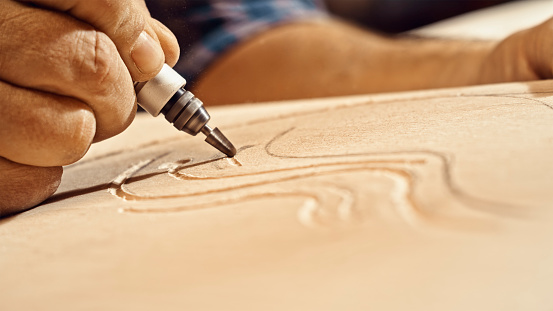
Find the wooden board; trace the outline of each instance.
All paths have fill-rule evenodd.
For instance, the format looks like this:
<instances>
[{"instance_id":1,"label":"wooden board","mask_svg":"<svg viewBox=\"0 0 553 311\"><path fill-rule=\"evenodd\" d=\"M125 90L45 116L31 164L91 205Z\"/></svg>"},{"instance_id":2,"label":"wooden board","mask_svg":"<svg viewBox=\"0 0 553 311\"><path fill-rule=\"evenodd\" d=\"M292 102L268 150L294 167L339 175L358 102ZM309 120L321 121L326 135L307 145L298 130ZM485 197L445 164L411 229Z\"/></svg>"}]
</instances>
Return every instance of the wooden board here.
<instances>
[{"instance_id":1,"label":"wooden board","mask_svg":"<svg viewBox=\"0 0 553 311\"><path fill-rule=\"evenodd\" d=\"M57 194L42 206L0 222L0 298L2 310L436 310L549 310L553 305L553 81L267 104L212 108L212 124L219 126L240 150L235 159L224 158L198 137L190 137L173 129L164 120L141 115L126 133L95 146L83 160L65 169L63 182Z\"/></svg>"}]
</instances>

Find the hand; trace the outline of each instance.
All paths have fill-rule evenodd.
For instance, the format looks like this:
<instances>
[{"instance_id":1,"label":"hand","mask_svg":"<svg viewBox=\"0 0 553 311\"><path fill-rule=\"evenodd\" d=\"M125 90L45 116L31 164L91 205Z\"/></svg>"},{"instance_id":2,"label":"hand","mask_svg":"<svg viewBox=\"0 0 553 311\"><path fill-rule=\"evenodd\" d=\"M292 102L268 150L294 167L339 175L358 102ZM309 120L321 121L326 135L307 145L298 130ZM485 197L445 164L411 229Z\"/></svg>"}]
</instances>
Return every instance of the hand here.
<instances>
[{"instance_id":1,"label":"hand","mask_svg":"<svg viewBox=\"0 0 553 311\"><path fill-rule=\"evenodd\" d=\"M165 62L172 65L177 61L179 52L178 45L172 33L160 23L150 17L143 0L33 0L25 1L5 0L0 3L0 216L13 213L33 207L55 192L60 181L62 172L61 166L75 162L85 154L92 142L100 141L120 133L131 123L136 110L136 104L133 81L145 81L155 76Z\"/></svg>"},{"instance_id":2,"label":"hand","mask_svg":"<svg viewBox=\"0 0 553 311\"><path fill-rule=\"evenodd\" d=\"M488 83L505 82L526 81L542 79L549 79L553 78L553 19L551 19L535 27L515 33L498 44L491 52L484 61L482 69L478 83Z\"/></svg>"}]
</instances>

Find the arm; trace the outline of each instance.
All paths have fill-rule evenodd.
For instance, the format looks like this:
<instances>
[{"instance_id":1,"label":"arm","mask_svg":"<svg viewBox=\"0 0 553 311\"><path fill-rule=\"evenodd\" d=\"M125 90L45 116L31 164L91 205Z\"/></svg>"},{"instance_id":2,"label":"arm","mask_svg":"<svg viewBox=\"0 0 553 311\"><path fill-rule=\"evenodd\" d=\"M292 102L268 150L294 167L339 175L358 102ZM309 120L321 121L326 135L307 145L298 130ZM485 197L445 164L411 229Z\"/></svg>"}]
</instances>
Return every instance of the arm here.
<instances>
[{"instance_id":1,"label":"arm","mask_svg":"<svg viewBox=\"0 0 553 311\"><path fill-rule=\"evenodd\" d=\"M311 22L296 23L271 29L233 48L205 72L198 82L195 92L207 102L219 104L276 100L410 90L513 81L522 81L551 77L552 56L553 21L514 35L501 42L455 41L415 38L387 38L335 20L324 20Z\"/></svg>"}]
</instances>

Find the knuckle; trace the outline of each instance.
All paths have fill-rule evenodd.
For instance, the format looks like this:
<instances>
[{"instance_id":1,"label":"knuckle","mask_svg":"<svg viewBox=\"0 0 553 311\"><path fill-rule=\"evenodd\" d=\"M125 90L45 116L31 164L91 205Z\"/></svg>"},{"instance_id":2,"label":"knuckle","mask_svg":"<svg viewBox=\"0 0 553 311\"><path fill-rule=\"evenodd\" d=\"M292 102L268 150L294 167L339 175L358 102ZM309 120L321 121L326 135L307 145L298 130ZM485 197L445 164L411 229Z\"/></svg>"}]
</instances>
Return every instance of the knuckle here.
<instances>
[{"instance_id":1,"label":"knuckle","mask_svg":"<svg viewBox=\"0 0 553 311\"><path fill-rule=\"evenodd\" d=\"M63 171L61 167L36 167L19 164L0 158L0 169L2 172L0 179L0 187L2 190L0 193L0 217L17 213L32 208L46 199L56 191L61 181L61 177Z\"/></svg>"},{"instance_id":2,"label":"knuckle","mask_svg":"<svg viewBox=\"0 0 553 311\"><path fill-rule=\"evenodd\" d=\"M1 156L19 163L38 166L58 166L70 164L81 158L87 151L94 137L96 128L96 120L92 109L82 102L71 98L52 94L35 92L18 89L1 88L8 97L0 100L0 136L1 134L0 145Z\"/></svg>"},{"instance_id":3,"label":"knuckle","mask_svg":"<svg viewBox=\"0 0 553 311\"><path fill-rule=\"evenodd\" d=\"M76 46L75 51L77 51L73 58L74 68L77 68L74 79L77 81L84 81L88 90L94 94L100 95L106 92L111 83L116 82L117 72L112 69L118 67L119 55L117 49L109 37L103 33L93 30L82 31L75 42Z\"/></svg>"},{"instance_id":4,"label":"knuckle","mask_svg":"<svg viewBox=\"0 0 553 311\"><path fill-rule=\"evenodd\" d=\"M85 110L80 110L82 111L73 112L72 115L71 129L64 129L58 133L57 137L52 137L57 143L54 157L56 158L54 161L55 165L67 165L76 162L84 156L90 147L95 135L96 121L92 113L88 112Z\"/></svg>"},{"instance_id":5,"label":"knuckle","mask_svg":"<svg viewBox=\"0 0 553 311\"><path fill-rule=\"evenodd\" d=\"M100 120L94 139L94 142L98 142L114 136L124 131L132 122L136 114L136 102L133 97L132 101L125 101L121 100L118 105L114 105L112 113L109 117L106 117L107 120Z\"/></svg>"},{"instance_id":6,"label":"knuckle","mask_svg":"<svg viewBox=\"0 0 553 311\"><path fill-rule=\"evenodd\" d=\"M89 148L93 140L96 129L96 120L92 111L89 107L82 103L70 98L62 98L51 96L43 98L50 109L42 115L36 114L29 118L26 123L31 124L32 128L22 140L28 143L24 147L27 151L25 156L30 158L24 163L43 166L58 166L67 165L75 162L82 158ZM16 161L21 162L18 158Z\"/></svg>"},{"instance_id":7,"label":"knuckle","mask_svg":"<svg viewBox=\"0 0 553 311\"><path fill-rule=\"evenodd\" d=\"M144 13L137 1L103 0L94 0L94 6L97 18L96 23L92 23L106 33L115 41L118 46L127 47L132 44L145 27L145 18Z\"/></svg>"},{"instance_id":8,"label":"knuckle","mask_svg":"<svg viewBox=\"0 0 553 311\"><path fill-rule=\"evenodd\" d=\"M74 78L80 85L86 89L87 97L83 98L94 111L97 123L98 136L97 141L117 134L129 125L127 121L134 117L135 95L132 80L128 70L119 55L115 45L108 36L101 32L93 31L83 32L79 45L84 54L75 57L79 74Z\"/></svg>"},{"instance_id":9,"label":"knuckle","mask_svg":"<svg viewBox=\"0 0 553 311\"><path fill-rule=\"evenodd\" d=\"M145 28L146 24L145 19L140 13L130 13L132 12L136 12L136 10L127 10L122 14L120 14L114 18L111 26L113 33L114 37L119 38L125 39L129 42L134 42Z\"/></svg>"}]
</instances>

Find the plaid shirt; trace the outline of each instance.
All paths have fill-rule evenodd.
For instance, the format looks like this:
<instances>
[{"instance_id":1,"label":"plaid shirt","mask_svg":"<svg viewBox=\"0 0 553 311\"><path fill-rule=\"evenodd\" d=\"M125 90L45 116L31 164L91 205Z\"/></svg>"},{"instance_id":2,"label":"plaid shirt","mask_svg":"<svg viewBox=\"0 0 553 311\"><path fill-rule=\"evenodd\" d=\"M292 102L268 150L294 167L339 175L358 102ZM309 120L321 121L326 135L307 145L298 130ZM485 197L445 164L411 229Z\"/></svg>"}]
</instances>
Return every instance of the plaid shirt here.
<instances>
[{"instance_id":1,"label":"plaid shirt","mask_svg":"<svg viewBox=\"0 0 553 311\"><path fill-rule=\"evenodd\" d=\"M147 4L153 16L159 19L176 34L181 46L181 58L175 69L192 82L222 53L241 41L275 25L293 21L328 16L322 0L148 0Z\"/></svg>"}]
</instances>

